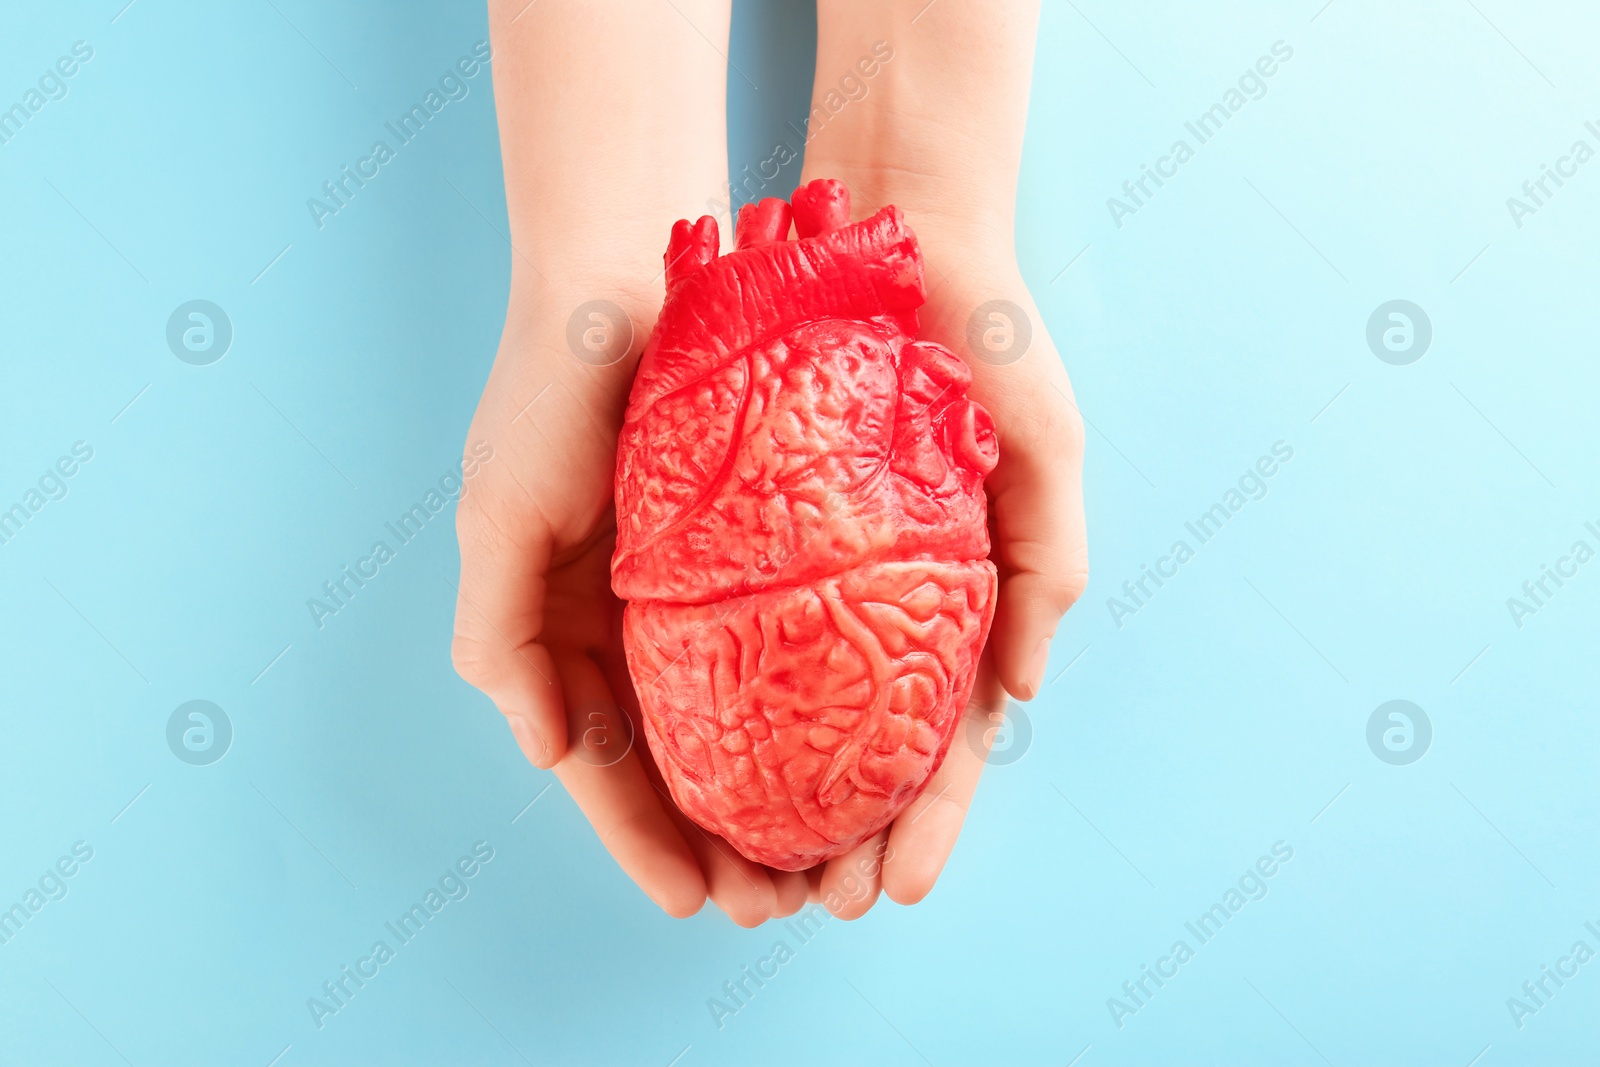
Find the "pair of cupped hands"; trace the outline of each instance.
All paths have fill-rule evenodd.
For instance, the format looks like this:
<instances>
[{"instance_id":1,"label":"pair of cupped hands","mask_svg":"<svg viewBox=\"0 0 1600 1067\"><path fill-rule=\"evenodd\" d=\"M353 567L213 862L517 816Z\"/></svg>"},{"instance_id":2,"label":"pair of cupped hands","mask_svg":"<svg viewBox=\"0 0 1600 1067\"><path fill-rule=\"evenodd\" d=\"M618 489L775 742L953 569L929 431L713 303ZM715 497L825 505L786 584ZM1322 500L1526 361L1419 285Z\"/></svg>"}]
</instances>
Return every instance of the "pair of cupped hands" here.
<instances>
[{"instance_id":1,"label":"pair of cupped hands","mask_svg":"<svg viewBox=\"0 0 1600 1067\"><path fill-rule=\"evenodd\" d=\"M530 762L555 771L620 866L667 912L680 918L697 912L708 897L743 927L791 914L812 898L844 919L863 915L882 891L904 905L928 894L953 848L983 767L984 755L963 738L991 735L1006 695L1031 700L1043 687L1050 636L1087 579L1080 479L1082 429L1063 367L1013 263L985 261L982 252L960 245L902 201L927 258L929 299L921 313L921 335L966 356L973 371L972 397L991 411L1000 443L1000 463L988 480L992 550L1001 579L996 618L967 714L986 720L977 731L962 723L942 765L917 800L879 836L809 872L784 872L758 865L684 817L672 803L645 743L621 645L621 603L611 591L609 567L616 537L612 498L617 434L638 351L653 321L660 294L609 291L635 325L633 351L609 367L579 361L567 347L568 312L594 298L593 292L542 291L510 320L468 441L492 441L495 458L479 465L457 512L463 566L453 655L460 674L496 701ZM994 299L1011 301L1032 319L1028 349L1017 362L995 365L970 353L967 325L975 309ZM552 363L571 365L531 390Z\"/></svg>"},{"instance_id":2,"label":"pair of cupped hands","mask_svg":"<svg viewBox=\"0 0 1600 1067\"><path fill-rule=\"evenodd\" d=\"M653 218L649 201L618 208L630 217L541 220L547 199L568 179L534 148L513 97L574 92L537 66L518 67L516 34L559 33L559 23L524 29L543 12L534 8L522 22L500 28L495 76L513 228L511 300L499 351L467 438L474 469L461 498L457 520L462 566L452 654L459 673L493 700L531 763L554 771L620 867L668 914L687 918L710 900L741 926L753 926L819 901L841 919L862 916L883 893L902 905L919 901L931 890L958 838L1007 695L1027 702L1043 689L1051 636L1088 579L1081 479L1083 428L1067 375L1019 270L1012 239L1016 157L960 174L941 162L943 152L968 153L943 127L930 125L927 152L909 143L916 116L890 116L897 139L880 135L885 116L857 106L858 138L841 119L808 146L802 182L831 176L850 187L854 222L893 202L901 208L923 251L928 301L920 311L921 335L964 357L974 373L970 395L991 413L999 441L999 464L987 480L991 555L1001 578L995 618L966 715L944 761L918 798L877 837L807 872L783 872L750 861L677 810L648 750L623 653L620 602L609 585L616 527L613 494L618 434L637 359L663 301L661 259L670 227L688 203ZM632 344L615 362L579 358L568 339L573 313L596 300L607 301L630 320ZM1012 116L998 136L1019 157L1027 73L1024 65ZM975 34L995 31L993 15L942 31L970 59ZM969 339L991 329L1009 333L1003 357L973 351ZM852 18L856 9L823 1L818 20ZM1007 311L993 323L975 315L998 300ZM918 60L903 47L895 59L904 78ZM626 158L596 181L625 181ZM731 217L720 220L724 245L732 239ZM647 186L642 183L611 198L622 202ZM984 118L984 133L996 137L997 120ZM930 53L928 67L951 68Z\"/></svg>"}]
</instances>

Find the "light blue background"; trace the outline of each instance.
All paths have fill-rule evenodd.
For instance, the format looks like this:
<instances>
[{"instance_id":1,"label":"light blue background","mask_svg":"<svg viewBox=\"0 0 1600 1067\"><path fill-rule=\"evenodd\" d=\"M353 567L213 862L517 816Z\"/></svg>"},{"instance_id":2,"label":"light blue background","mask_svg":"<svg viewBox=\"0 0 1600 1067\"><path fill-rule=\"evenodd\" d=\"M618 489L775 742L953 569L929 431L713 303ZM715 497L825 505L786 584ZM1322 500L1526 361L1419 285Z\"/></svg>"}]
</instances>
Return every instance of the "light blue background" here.
<instances>
[{"instance_id":1,"label":"light blue background","mask_svg":"<svg viewBox=\"0 0 1600 1067\"><path fill-rule=\"evenodd\" d=\"M0 40L0 100L9 105L79 39L95 56L0 152L0 508L11 504L80 439L95 455L0 553L0 907L11 904L78 839L95 855L0 953L0 1062L26 1064L628 1063L1020 1063L1507 1064L1593 1061L1600 1016L1600 962L1590 963L1519 1031L1505 1003L1600 921L1595 715L1598 562L1517 628L1505 603L1597 522L1595 306L1600 160L1516 228L1504 202L1600 118L1595 15L1582 5L1455 0L1198 4L1046 2L1022 180L1019 254L1090 422L1086 480L1094 579L1060 631L1024 758L986 774L958 849L928 901L826 926L805 946L779 926L741 932L712 908L684 923L660 915L612 864L563 790L524 762L491 705L454 676L447 658L458 550L444 514L319 632L304 604L452 466L492 358L508 285L503 190L487 73L319 232L304 203L487 33L479 4L369 3L98 1L8 7ZM814 33L806 4L739 6L730 75L733 168L763 159L805 113ZM305 1004L478 840L496 853L455 902L320 1031ZM1279 39L1294 57L1142 210L1116 227L1105 203ZM1280 439L1295 458L1121 629L1106 602ZM1122 1029L1106 1005L1278 840L1295 858ZM167 315L194 297L226 307L237 334L224 360L194 368L166 349ZM193 768L167 750L167 716L195 697L222 705L236 733L222 762ZM1435 337L1420 363L1391 367L1366 348L1367 316L1395 297L1425 308ZM1366 747L1368 715L1393 697L1423 706L1435 735L1421 762L1391 767ZM719 1031L705 1003L782 937L797 956ZM928 16L891 42L912 50Z\"/></svg>"}]
</instances>

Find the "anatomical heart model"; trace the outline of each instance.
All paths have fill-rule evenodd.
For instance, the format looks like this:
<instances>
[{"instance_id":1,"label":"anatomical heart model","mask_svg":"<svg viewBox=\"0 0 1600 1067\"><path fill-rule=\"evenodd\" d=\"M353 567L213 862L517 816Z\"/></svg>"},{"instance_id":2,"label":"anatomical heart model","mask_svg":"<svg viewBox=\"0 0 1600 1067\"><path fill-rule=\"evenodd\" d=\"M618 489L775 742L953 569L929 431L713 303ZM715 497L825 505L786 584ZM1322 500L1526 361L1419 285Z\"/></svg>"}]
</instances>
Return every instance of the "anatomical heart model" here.
<instances>
[{"instance_id":1,"label":"anatomical heart model","mask_svg":"<svg viewBox=\"0 0 1600 1067\"><path fill-rule=\"evenodd\" d=\"M848 194L840 182L819 179L796 191L791 205L771 198L739 211L735 251L720 257L716 220L678 221L668 242L665 305L638 367L619 443L613 588L625 600L624 643L650 749L679 808L753 860L784 870L802 870L846 851L883 828L918 795L944 758L967 704L993 613L998 580L989 553L983 480L998 460L992 420L966 393L972 376L960 358L938 345L915 340L925 292L920 248L896 206L850 225Z\"/></svg>"}]
</instances>

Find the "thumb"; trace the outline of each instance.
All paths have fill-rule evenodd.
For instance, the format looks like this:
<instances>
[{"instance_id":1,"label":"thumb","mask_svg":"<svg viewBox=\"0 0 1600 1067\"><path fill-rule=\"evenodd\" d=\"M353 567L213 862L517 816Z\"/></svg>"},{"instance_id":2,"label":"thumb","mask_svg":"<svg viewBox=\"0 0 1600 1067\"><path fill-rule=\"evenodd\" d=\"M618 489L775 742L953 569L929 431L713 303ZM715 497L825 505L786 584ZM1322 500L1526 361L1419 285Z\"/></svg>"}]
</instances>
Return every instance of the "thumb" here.
<instances>
[{"instance_id":1,"label":"thumb","mask_svg":"<svg viewBox=\"0 0 1600 1067\"><path fill-rule=\"evenodd\" d=\"M552 553L551 538L543 522L510 522L489 492L463 495L456 517L461 553L461 572L451 658L460 676L489 696L509 721L520 745L534 766L549 769L567 751L566 711L556 669L548 649L534 639L542 630L547 571Z\"/></svg>"},{"instance_id":2,"label":"thumb","mask_svg":"<svg viewBox=\"0 0 1600 1067\"><path fill-rule=\"evenodd\" d=\"M1006 690L1017 700L1032 700L1042 688L1051 639L1062 616L1083 593L1088 575L1086 528L1082 497L1083 422L1068 391L1051 382L1052 387L1033 390L1026 400L1012 393L1024 410L992 410L1000 439L999 464L987 482L991 506L992 556L999 570L1000 586L991 640L997 672Z\"/></svg>"}]
</instances>

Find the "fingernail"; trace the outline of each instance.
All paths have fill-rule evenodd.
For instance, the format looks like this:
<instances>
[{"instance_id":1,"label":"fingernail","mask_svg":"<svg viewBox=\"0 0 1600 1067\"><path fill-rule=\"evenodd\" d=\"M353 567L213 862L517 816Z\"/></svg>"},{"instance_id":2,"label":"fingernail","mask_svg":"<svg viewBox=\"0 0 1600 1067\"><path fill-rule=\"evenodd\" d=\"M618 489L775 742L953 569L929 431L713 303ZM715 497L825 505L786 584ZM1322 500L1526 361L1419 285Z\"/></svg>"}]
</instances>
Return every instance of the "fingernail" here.
<instances>
[{"instance_id":1,"label":"fingernail","mask_svg":"<svg viewBox=\"0 0 1600 1067\"><path fill-rule=\"evenodd\" d=\"M1028 692L1025 699L1030 700L1034 698L1042 688L1048 661L1050 638L1046 637L1039 642L1030 660L1027 679Z\"/></svg>"},{"instance_id":2,"label":"fingernail","mask_svg":"<svg viewBox=\"0 0 1600 1067\"><path fill-rule=\"evenodd\" d=\"M513 733L524 752L535 766L544 769L549 769L549 748L534 728L522 717L510 714L507 719Z\"/></svg>"}]
</instances>

